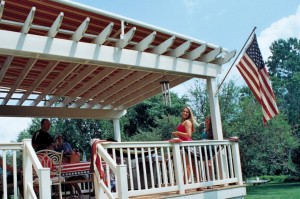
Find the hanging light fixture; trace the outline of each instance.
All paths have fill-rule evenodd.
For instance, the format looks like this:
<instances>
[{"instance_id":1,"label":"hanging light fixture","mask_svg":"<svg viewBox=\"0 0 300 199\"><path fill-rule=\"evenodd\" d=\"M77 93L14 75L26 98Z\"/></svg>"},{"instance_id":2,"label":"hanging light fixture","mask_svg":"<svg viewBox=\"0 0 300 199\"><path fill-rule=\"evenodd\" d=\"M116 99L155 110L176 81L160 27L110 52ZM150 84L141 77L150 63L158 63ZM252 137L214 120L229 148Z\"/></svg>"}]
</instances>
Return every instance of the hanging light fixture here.
<instances>
[{"instance_id":1,"label":"hanging light fixture","mask_svg":"<svg viewBox=\"0 0 300 199\"><path fill-rule=\"evenodd\" d=\"M169 106L171 106L171 101L170 90L169 81L165 80L164 80L160 82L162 92L162 96L164 105Z\"/></svg>"}]
</instances>

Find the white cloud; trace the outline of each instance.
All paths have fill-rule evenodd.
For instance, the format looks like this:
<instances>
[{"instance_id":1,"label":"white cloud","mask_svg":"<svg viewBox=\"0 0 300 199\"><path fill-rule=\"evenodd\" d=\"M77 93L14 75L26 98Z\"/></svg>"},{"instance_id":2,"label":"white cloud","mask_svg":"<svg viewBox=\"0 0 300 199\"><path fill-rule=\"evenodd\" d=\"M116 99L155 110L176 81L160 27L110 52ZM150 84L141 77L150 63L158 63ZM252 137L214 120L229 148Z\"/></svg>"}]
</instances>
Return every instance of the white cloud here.
<instances>
[{"instance_id":1,"label":"white cloud","mask_svg":"<svg viewBox=\"0 0 300 199\"><path fill-rule=\"evenodd\" d=\"M197 11L198 6L200 6L200 0L184 0L183 2L187 10L188 14L193 14L196 9Z\"/></svg>"},{"instance_id":2,"label":"white cloud","mask_svg":"<svg viewBox=\"0 0 300 199\"><path fill-rule=\"evenodd\" d=\"M18 134L23 130L29 127L29 126L31 122L31 118L22 118L4 117L0 117L0 131L1 143L8 143L12 141L16 141L17 139Z\"/></svg>"},{"instance_id":3,"label":"white cloud","mask_svg":"<svg viewBox=\"0 0 300 199\"><path fill-rule=\"evenodd\" d=\"M271 24L271 26L262 31L258 37L258 41L264 60L268 60L267 59L271 54L269 48L272 42L279 39L287 39L291 37L293 37L300 38L300 4L295 14L283 18Z\"/></svg>"},{"instance_id":4,"label":"white cloud","mask_svg":"<svg viewBox=\"0 0 300 199\"><path fill-rule=\"evenodd\" d=\"M295 14L282 18L277 21L273 23L267 28L261 31L257 38L262 55L265 61L266 61L271 54L270 50L269 48L272 43L273 42L279 39L287 39L291 37L295 37L299 39L300 39L300 5L299 5ZM228 75L226 79L226 81L232 80L235 81L238 85L242 84L241 85L245 84L244 80L235 66L233 66L232 69ZM229 64L226 65L222 68L226 68L226 71L223 71L220 80L221 81L225 75L225 74L229 68ZM240 59L241 58L238 58L236 63L234 64L237 64ZM243 53L242 51L241 55L241 57ZM231 67L231 62L230 65Z\"/></svg>"}]
</instances>

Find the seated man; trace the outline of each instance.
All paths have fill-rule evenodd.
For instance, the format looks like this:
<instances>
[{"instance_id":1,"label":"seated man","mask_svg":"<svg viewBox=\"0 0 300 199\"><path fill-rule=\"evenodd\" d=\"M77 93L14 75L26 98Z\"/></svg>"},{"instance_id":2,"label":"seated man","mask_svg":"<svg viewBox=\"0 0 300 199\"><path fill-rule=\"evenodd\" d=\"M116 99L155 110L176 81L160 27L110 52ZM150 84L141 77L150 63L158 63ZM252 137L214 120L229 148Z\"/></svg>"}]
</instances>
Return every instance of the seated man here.
<instances>
[{"instance_id":1,"label":"seated man","mask_svg":"<svg viewBox=\"0 0 300 199\"><path fill-rule=\"evenodd\" d=\"M42 119L41 122L41 128L33 134L32 139L32 145L35 151L39 151L40 150L52 148L52 143L53 145L54 141L52 137L48 132L51 126L51 123L49 119Z\"/></svg>"}]
</instances>

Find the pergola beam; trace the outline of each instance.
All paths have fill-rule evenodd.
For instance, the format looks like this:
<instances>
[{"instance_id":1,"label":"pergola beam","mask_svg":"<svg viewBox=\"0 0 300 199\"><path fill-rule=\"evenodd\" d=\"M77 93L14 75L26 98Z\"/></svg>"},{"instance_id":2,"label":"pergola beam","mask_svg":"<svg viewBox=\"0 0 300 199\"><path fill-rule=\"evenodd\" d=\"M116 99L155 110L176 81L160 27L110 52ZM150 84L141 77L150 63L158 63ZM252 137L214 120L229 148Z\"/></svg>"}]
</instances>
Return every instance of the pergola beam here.
<instances>
[{"instance_id":1,"label":"pergola beam","mask_svg":"<svg viewBox=\"0 0 300 199\"><path fill-rule=\"evenodd\" d=\"M134 50L141 51L143 51L150 47L150 44L153 42L156 35L156 32L155 31L153 32L146 37L140 42L134 46Z\"/></svg>"},{"instance_id":2,"label":"pergola beam","mask_svg":"<svg viewBox=\"0 0 300 199\"><path fill-rule=\"evenodd\" d=\"M1 20L3 13L5 2L6 1L1 1L0 4L0 20Z\"/></svg>"},{"instance_id":3,"label":"pergola beam","mask_svg":"<svg viewBox=\"0 0 300 199\"><path fill-rule=\"evenodd\" d=\"M50 37L54 38L59 31L59 29L61 25L63 20L64 14L62 11L57 17L53 24L52 25L49 31L48 32L48 37Z\"/></svg>"},{"instance_id":4,"label":"pergola beam","mask_svg":"<svg viewBox=\"0 0 300 199\"><path fill-rule=\"evenodd\" d=\"M126 89L123 89L119 94L119 95L124 96L129 96L135 91L142 88L146 85L151 83L153 80L157 80L161 78L161 75L156 73L154 73L142 78L142 81L138 81L138 83L134 84L134 87L130 87ZM110 96L109 100L106 100L100 103L101 108L102 107L105 107L111 104L120 99L118 95L115 95L111 97Z\"/></svg>"},{"instance_id":5,"label":"pergola beam","mask_svg":"<svg viewBox=\"0 0 300 199\"><path fill-rule=\"evenodd\" d=\"M6 105L9 100L17 89L23 80L26 76L27 74L34 65L36 63L37 59L30 59L25 66L22 71L20 76L16 78L16 81L15 81L13 86L11 87L9 92L6 96L4 100L3 100L1 105Z\"/></svg>"},{"instance_id":6,"label":"pergola beam","mask_svg":"<svg viewBox=\"0 0 300 199\"><path fill-rule=\"evenodd\" d=\"M111 89L109 93L103 92L95 98L93 100L93 104L88 104L93 106L98 103L101 102L108 101L105 99L107 99L112 96L117 95L115 96L119 96L114 93L117 93L125 89L135 82L140 79L143 79L144 81L144 78L148 73L142 71L138 71L129 78L127 78L122 82L123 83L118 85L120 86L116 86ZM110 99L109 98L109 103L112 103Z\"/></svg>"},{"instance_id":7,"label":"pergola beam","mask_svg":"<svg viewBox=\"0 0 300 199\"><path fill-rule=\"evenodd\" d=\"M186 41L186 42L182 44L178 47L170 52L169 55L175 57L179 57L183 55L190 46L191 45L191 41L190 40Z\"/></svg>"},{"instance_id":8,"label":"pergola beam","mask_svg":"<svg viewBox=\"0 0 300 199\"><path fill-rule=\"evenodd\" d=\"M30 95L38 86L53 69L59 62L55 61L51 61L45 68L41 73L38 78L36 78L34 82L33 81L31 88L25 91L25 92L20 99L16 105L19 106L23 104L24 102Z\"/></svg>"},{"instance_id":9,"label":"pergola beam","mask_svg":"<svg viewBox=\"0 0 300 199\"><path fill-rule=\"evenodd\" d=\"M135 33L136 29L134 26L131 30L130 30L122 37L116 42L116 47L123 49L125 47L129 44L129 42L133 37Z\"/></svg>"},{"instance_id":10,"label":"pergola beam","mask_svg":"<svg viewBox=\"0 0 300 199\"><path fill-rule=\"evenodd\" d=\"M76 87L78 80L79 82L81 81L85 78L95 70L95 67L89 65L76 76L77 77L70 81L69 81L65 87L61 89L60 93L57 93L57 96L51 98L47 104L48 107L52 106L52 105L58 101L61 96L66 96L66 93L70 91L75 85Z\"/></svg>"},{"instance_id":11,"label":"pergola beam","mask_svg":"<svg viewBox=\"0 0 300 199\"><path fill-rule=\"evenodd\" d=\"M204 55L199 58L200 61L207 62L211 62L216 59L217 56L221 53L222 49L220 46L219 48L217 48Z\"/></svg>"},{"instance_id":12,"label":"pergola beam","mask_svg":"<svg viewBox=\"0 0 300 199\"><path fill-rule=\"evenodd\" d=\"M53 107L36 107L22 106L18 106L0 105L1 118L2 117L37 117L44 118L42 117L53 118L70 118L79 119L83 118L88 119L116 119L120 118L126 114L126 110L116 110L82 109L61 108Z\"/></svg>"},{"instance_id":13,"label":"pergola beam","mask_svg":"<svg viewBox=\"0 0 300 199\"><path fill-rule=\"evenodd\" d=\"M204 44L195 49L183 56L183 58L194 60L198 58L204 53L207 48L207 46L208 45Z\"/></svg>"},{"instance_id":14,"label":"pergola beam","mask_svg":"<svg viewBox=\"0 0 300 199\"><path fill-rule=\"evenodd\" d=\"M112 21L101 33L97 36L93 42L93 43L101 45L105 42L106 42L108 38L112 31L114 24Z\"/></svg>"},{"instance_id":15,"label":"pergola beam","mask_svg":"<svg viewBox=\"0 0 300 199\"><path fill-rule=\"evenodd\" d=\"M53 81L46 89L45 87L45 92L43 94L39 94L39 96L35 99L36 100L29 105L31 106L37 106L40 102L45 99L48 93L49 93L57 86L61 83L61 80L65 79L65 77L67 77L79 64L75 63L70 63L59 75L57 78L59 81Z\"/></svg>"},{"instance_id":16,"label":"pergola beam","mask_svg":"<svg viewBox=\"0 0 300 199\"><path fill-rule=\"evenodd\" d=\"M86 42L78 42L77 45L73 45L73 41L61 39L53 38L49 44L48 37L28 34L24 34L2 30L0 30L0 54L15 55L19 55L20 53L24 56L30 57L34 57L38 56L41 59L52 59L61 61L74 62L84 64L91 64L98 65L104 64L107 66L142 70L151 71L168 71L169 74L178 74L178 73L193 77L200 77L204 76L213 77L217 76L221 70L221 66L215 64L198 61L189 60L167 56L144 52L135 51L127 49L117 50L115 47L85 43Z\"/></svg>"},{"instance_id":17,"label":"pergola beam","mask_svg":"<svg viewBox=\"0 0 300 199\"><path fill-rule=\"evenodd\" d=\"M0 82L1 82L5 74L8 69L8 68L13 60L13 56L8 56L5 61L1 68L0 73Z\"/></svg>"},{"instance_id":18,"label":"pergola beam","mask_svg":"<svg viewBox=\"0 0 300 199\"><path fill-rule=\"evenodd\" d=\"M97 83L101 81L105 78L110 74L114 72L115 70L116 69L108 68L104 68L98 75L94 76L91 80L87 82L79 89L74 93L71 95L75 97L68 96L70 97L65 98L65 100L57 105L58 107L62 107L66 106L71 102L75 100L76 100L76 96L81 96L81 95L92 87L96 85Z\"/></svg>"},{"instance_id":19,"label":"pergola beam","mask_svg":"<svg viewBox=\"0 0 300 199\"><path fill-rule=\"evenodd\" d=\"M90 20L90 18L86 18L73 34L71 37L72 40L78 42L84 35L88 27Z\"/></svg>"},{"instance_id":20,"label":"pergola beam","mask_svg":"<svg viewBox=\"0 0 300 199\"><path fill-rule=\"evenodd\" d=\"M21 32L27 34L29 31L32 24L32 20L33 21L36 9L37 8L33 7L32 8L26 19L26 20L22 28Z\"/></svg>"},{"instance_id":21,"label":"pergola beam","mask_svg":"<svg viewBox=\"0 0 300 199\"><path fill-rule=\"evenodd\" d=\"M153 53L161 55L161 54L165 53L168 49L173 43L175 39L175 36L173 36L171 37L165 41L163 42L152 50Z\"/></svg>"},{"instance_id":22,"label":"pergola beam","mask_svg":"<svg viewBox=\"0 0 300 199\"><path fill-rule=\"evenodd\" d=\"M224 57L220 57L213 61L212 63L220 65L222 65L228 62L235 56L236 52L236 50L234 50L224 55Z\"/></svg>"},{"instance_id":23,"label":"pergola beam","mask_svg":"<svg viewBox=\"0 0 300 199\"><path fill-rule=\"evenodd\" d=\"M85 104L86 102L87 104L86 99L90 99L96 96L100 93L104 91L105 91L105 89L109 87L115 82L122 78L123 78L131 72L132 71L123 71L119 73L111 79L110 80L110 81L105 83L105 84L98 85L93 91L86 94L84 99L82 98L74 102L70 107L73 108L78 108L83 106L84 104L84 108L90 108L96 103L92 102L89 102L89 105Z\"/></svg>"}]
</instances>

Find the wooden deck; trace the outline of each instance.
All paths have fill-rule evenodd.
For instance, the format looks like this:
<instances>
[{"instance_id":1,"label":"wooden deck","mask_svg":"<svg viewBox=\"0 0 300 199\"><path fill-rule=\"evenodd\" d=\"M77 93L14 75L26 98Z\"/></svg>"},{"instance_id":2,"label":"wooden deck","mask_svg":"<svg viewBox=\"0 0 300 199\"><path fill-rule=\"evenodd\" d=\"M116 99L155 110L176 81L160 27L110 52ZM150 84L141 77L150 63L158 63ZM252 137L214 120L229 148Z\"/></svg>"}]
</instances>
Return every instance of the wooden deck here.
<instances>
[{"instance_id":1,"label":"wooden deck","mask_svg":"<svg viewBox=\"0 0 300 199\"><path fill-rule=\"evenodd\" d=\"M211 189L206 189L206 188L202 191L197 191L196 189L192 189L186 190L186 193L181 195L179 193L172 191L174 192L169 192L154 194L142 196L130 197L130 199L160 199L173 198L177 198L185 196L189 196L202 193L215 192L223 190L239 188L244 187L244 185L240 186L236 185L232 185L224 187L217 186L213 186L213 188Z\"/></svg>"},{"instance_id":2,"label":"wooden deck","mask_svg":"<svg viewBox=\"0 0 300 199\"><path fill-rule=\"evenodd\" d=\"M196 191L196 189L194 189L186 190L186 193L181 195L180 194L175 192L176 191L171 192L167 192L163 193L153 194L142 196L138 196L130 197L130 199L158 199L177 198L190 196L201 193L205 194L206 193L210 192L214 192L231 189L239 188L244 187L244 185L240 186L236 185L231 185L225 187L215 186L211 189L205 189L202 191ZM87 194L86 194L82 196L85 199L95 199L95 197L91 196L90 196ZM67 197L67 199L71 198L69 197Z\"/></svg>"}]
</instances>

